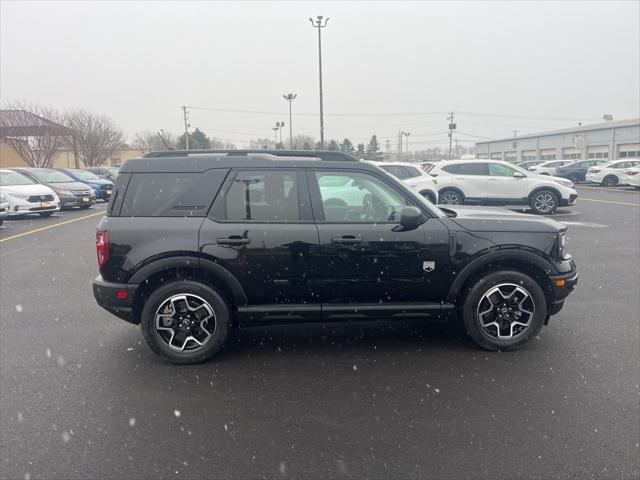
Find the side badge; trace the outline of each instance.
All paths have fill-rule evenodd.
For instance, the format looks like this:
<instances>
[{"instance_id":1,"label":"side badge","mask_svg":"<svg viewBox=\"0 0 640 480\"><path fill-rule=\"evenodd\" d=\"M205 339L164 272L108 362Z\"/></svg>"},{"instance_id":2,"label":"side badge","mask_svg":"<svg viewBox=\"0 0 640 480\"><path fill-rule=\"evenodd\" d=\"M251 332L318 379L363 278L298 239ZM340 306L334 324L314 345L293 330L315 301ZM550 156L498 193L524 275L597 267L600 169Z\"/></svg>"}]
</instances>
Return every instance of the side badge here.
<instances>
[{"instance_id":1,"label":"side badge","mask_svg":"<svg viewBox=\"0 0 640 480\"><path fill-rule=\"evenodd\" d=\"M424 261L423 264L423 270L428 273L433 272L435 269L435 261Z\"/></svg>"}]
</instances>

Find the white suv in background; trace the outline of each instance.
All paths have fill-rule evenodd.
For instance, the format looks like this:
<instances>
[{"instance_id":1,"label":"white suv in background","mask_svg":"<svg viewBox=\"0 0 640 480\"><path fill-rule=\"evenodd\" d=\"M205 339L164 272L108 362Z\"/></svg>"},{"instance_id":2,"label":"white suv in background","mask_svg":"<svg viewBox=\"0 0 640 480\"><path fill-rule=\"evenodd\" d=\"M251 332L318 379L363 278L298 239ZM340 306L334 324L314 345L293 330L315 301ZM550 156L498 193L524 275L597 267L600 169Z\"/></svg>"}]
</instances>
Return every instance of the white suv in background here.
<instances>
[{"instance_id":1,"label":"white suv in background","mask_svg":"<svg viewBox=\"0 0 640 480\"><path fill-rule=\"evenodd\" d=\"M8 203L7 216L13 216L37 213L43 216L49 216L55 212L60 210L60 202L58 197L52 189L44 185L37 183L33 180L13 170L0 169L0 194L6 197Z\"/></svg>"},{"instance_id":2,"label":"white suv in background","mask_svg":"<svg viewBox=\"0 0 640 480\"><path fill-rule=\"evenodd\" d=\"M528 170L537 174L544 175L554 175L557 173L557 169L564 166L575 162L575 160L554 160L545 162L529 167Z\"/></svg>"},{"instance_id":3,"label":"white suv in background","mask_svg":"<svg viewBox=\"0 0 640 480\"><path fill-rule=\"evenodd\" d=\"M412 189L426 198L432 203L436 204L438 199L437 192L437 186L434 178L423 169L420 164L415 164L407 162L369 162L375 165L401 180Z\"/></svg>"},{"instance_id":4,"label":"white suv in background","mask_svg":"<svg viewBox=\"0 0 640 480\"><path fill-rule=\"evenodd\" d=\"M538 175L520 168L510 163L496 160L440 161L430 172L436 179L440 204L451 204L516 205L529 205L534 212L540 214L553 214L559 206L566 206L575 204L578 195L571 181L557 177Z\"/></svg>"},{"instance_id":5,"label":"white suv in background","mask_svg":"<svg viewBox=\"0 0 640 480\"><path fill-rule=\"evenodd\" d=\"M599 183L605 186L613 186L620 183L621 177L625 170L631 168L640 166L640 160L616 160L593 167L588 168L585 178L587 182Z\"/></svg>"}]
</instances>

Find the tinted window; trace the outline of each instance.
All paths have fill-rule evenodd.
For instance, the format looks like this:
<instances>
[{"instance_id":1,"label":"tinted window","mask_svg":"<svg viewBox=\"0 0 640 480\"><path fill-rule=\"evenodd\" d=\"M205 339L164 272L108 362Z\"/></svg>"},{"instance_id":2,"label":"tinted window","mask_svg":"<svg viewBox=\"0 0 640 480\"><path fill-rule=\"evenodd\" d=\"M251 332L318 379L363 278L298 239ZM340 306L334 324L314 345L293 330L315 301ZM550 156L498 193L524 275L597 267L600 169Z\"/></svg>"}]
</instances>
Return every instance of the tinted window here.
<instances>
[{"instance_id":1,"label":"tinted window","mask_svg":"<svg viewBox=\"0 0 640 480\"><path fill-rule=\"evenodd\" d=\"M319 216L329 222L368 223L398 223L400 216L400 212L407 203L403 196L379 179L369 174L353 172L315 172L318 181L322 211ZM331 180L335 177L342 178L348 177L348 181L344 185L337 187L326 185L336 183Z\"/></svg>"},{"instance_id":2,"label":"tinted window","mask_svg":"<svg viewBox=\"0 0 640 480\"><path fill-rule=\"evenodd\" d=\"M229 183L224 196L220 196L215 209L215 216L224 220L235 221L289 222L300 222L300 207L298 199L298 193L297 176L295 171L285 171L273 170L271 171L238 171Z\"/></svg>"},{"instance_id":3,"label":"tinted window","mask_svg":"<svg viewBox=\"0 0 640 480\"><path fill-rule=\"evenodd\" d=\"M51 171L31 171L31 174L39 181L43 183L63 183L74 182L75 180L70 177L66 174L59 171L53 170Z\"/></svg>"},{"instance_id":4,"label":"tinted window","mask_svg":"<svg viewBox=\"0 0 640 480\"><path fill-rule=\"evenodd\" d=\"M444 167L441 169L449 173L465 175L488 175L487 163L476 163L469 163L453 164Z\"/></svg>"},{"instance_id":5,"label":"tinted window","mask_svg":"<svg viewBox=\"0 0 640 480\"><path fill-rule=\"evenodd\" d=\"M192 216L205 216L213 198L224 180L226 170L212 170L202 173L132 173L122 206L120 216L162 216L169 217Z\"/></svg>"},{"instance_id":6,"label":"tinted window","mask_svg":"<svg viewBox=\"0 0 640 480\"><path fill-rule=\"evenodd\" d=\"M422 175L421 171L418 168L414 167L406 166L404 167L408 174L409 179L410 178L413 178L418 177Z\"/></svg>"},{"instance_id":7,"label":"tinted window","mask_svg":"<svg viewBox=\"0 0 640 480\"><path fill-rule=\"evenodd\" d=\"M405 168L401 166L389 165L385 165L381 167L381 168L398 178L401 179L409 178L410 176L409 172Z\"/></svg>"}]
</instances>

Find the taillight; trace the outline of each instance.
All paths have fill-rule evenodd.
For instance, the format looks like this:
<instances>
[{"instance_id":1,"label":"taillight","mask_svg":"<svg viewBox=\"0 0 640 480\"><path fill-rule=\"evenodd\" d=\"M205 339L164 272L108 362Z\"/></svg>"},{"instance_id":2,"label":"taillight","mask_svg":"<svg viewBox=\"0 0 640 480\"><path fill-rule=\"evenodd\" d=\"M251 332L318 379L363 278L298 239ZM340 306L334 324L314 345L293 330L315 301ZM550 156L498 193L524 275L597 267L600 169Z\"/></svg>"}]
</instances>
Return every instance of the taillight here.
<instances>
[{"instance_id":1,"label":"taillight","mask_svg":"<svg viewBox=\"0 0 640 480\"><path fill-rule=\"evenodd\" d=\"M105 264L108 259L109 251L109 236L107 231L96 231L96 245L98 264L99 270Z\"/></svg>"},{"instance_id":2,"label":"taillight","mask_svg":"<svg viewBox=\"0 0 640 480\"><path fill-rule=\"evenodd\" d=\"M640 171L635 171L629 170L624 173L627 175L636 175L640 173Z\"/></svg>"}]
</instances>

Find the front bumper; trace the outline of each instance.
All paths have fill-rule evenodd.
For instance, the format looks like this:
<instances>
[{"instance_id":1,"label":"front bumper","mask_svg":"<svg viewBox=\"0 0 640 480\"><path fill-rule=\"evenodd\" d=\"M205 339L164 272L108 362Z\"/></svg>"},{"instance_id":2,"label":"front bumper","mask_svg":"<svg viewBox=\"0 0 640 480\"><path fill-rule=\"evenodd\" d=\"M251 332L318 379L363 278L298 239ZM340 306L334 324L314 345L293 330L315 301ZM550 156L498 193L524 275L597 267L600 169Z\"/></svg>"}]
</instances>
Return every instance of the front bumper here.
<instances>
[{"instance_id":1,"label":"front bumper","mask_svg":"<svg viewBox=\"0 0 640 480\"><path fill-rule=\"evenodd\" d=\"M577 287L579 276L573 260L571 260L571 270L568 272L555 275L550 275L549 278L551 285L550 304L548 307L548 315L551 316L557 314L562 308L565 300L573 291Z\"/></svg>"},{"instance_id":2,"label":"front bumper","mask_svg":"<svg viewBox=\"0 0 640 480\"><path fill-rule=\"evenodd\" d=\"M25 199L11 198L10 205L8 211L8 216L13 216L52 211L60 211L60 204L58 200L43 202L30 202Z\"/></svg>"},{"instance_id":3,"label":"front bumper","mask_svg":"<svg viewBox=\"0 0 640 480\"><path fill-rule=\"evenodd\" d=\"M112 190L108 190L94 189L96 198L101 200L108 201L110 200Z\"/></svg>"},{"instance_id":4,"label":"front bumper","mask_svg":"<svg viewBox=\"0 0 640 480\"><path fill-rule=\"evenodd\" d=\"M68 208L77 207L88 206L92 205L96 203L96 198L94 195L86 196L79 197L74 195L62 195L58 194L61 204L61 208Z\"/></svg>"},{"instance_id":5,"label":"front bumper","mask_svg":"<svg viewBox=\"0 0 640 480\"><path fill-rule=\"evenodd\" d=\"M560 206L570 206L575 205L576 201L577 201L578 195L577 193L570 195L569 199L561 199L559 203Z\"/></svg>"},{"instance_id":6,"label":"front bumper","mask_svg":"<svg viewBox=\"0 0 640 480\"><path fill-rule=\"evenodd\" d=\"M139 284L120 284L105 281L100 274L93 281L93 288L94 296L98 305L118 317L128 322L135 324L140 324L140 319L138 313L135 309L135 295Z\"/></svg>"}]
</instances>

